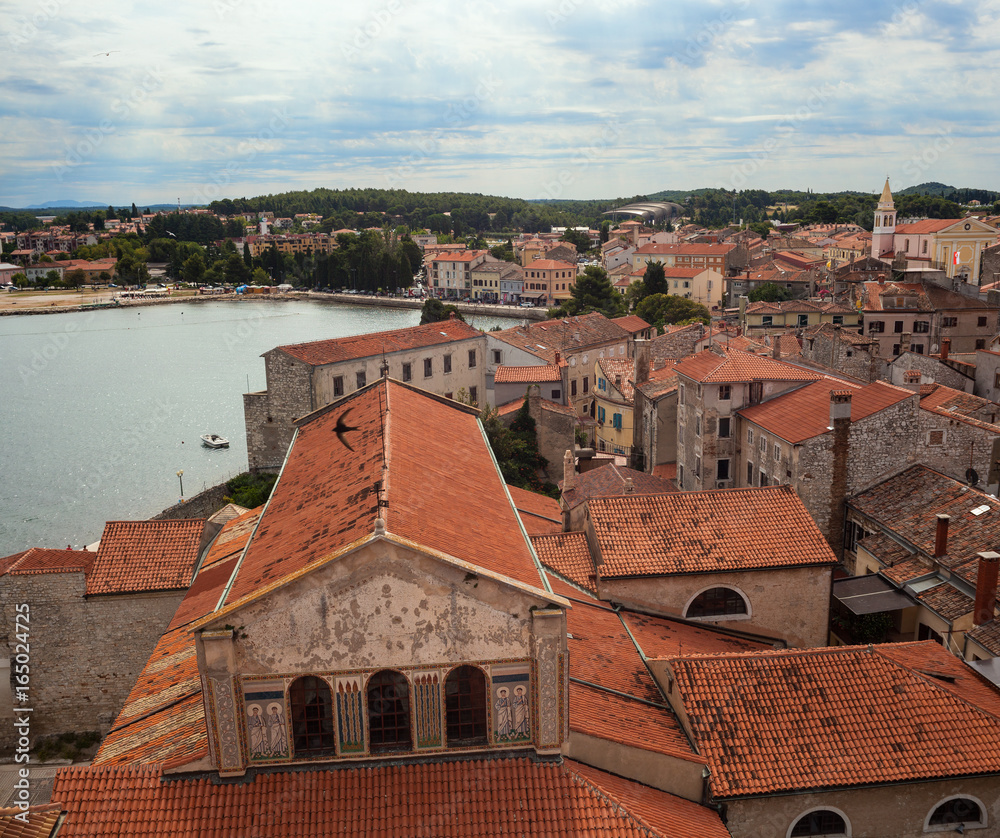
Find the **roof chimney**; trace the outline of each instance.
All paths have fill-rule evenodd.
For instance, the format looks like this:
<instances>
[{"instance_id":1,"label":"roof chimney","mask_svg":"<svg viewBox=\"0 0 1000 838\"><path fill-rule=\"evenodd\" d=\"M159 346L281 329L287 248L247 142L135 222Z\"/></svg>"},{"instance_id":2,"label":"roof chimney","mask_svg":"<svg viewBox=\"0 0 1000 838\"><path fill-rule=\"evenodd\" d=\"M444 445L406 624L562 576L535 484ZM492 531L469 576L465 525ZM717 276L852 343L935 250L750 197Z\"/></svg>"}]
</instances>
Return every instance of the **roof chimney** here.
<instances>
[{"instance_id":1,"label":"roof chimney","mask_svg":"<svg viewBox=\"0 0 1000 838\"><path fill-rule=\"evenodd\" d=\"M634 493L634 486L633 481L631 477L626 477L624 483L623 490L623 494L630 494Z\"/></svg>"},{"instance_id":2,"label":"roof chimney","mask_svg":"<svg viewBox=\"0 0 1000 838\"><path fill-rule=\"evenodd\" d=\"M556 350L555 355L555 363L557 366L560 362L560 352Z\"/></svg>"},{"instance_id":3,"label":"roof chimney","mask_svg":"<svg viewBox=\"0 0 1000 838\"><path fill-rule=\"evenodd\" d=\"M974 625L982 625L993 620L997 595L998 577L998 569L1000 569L1000 554L993 552L982 552L977 554L979 558L979 562L973 619Z\"/></svg>"},{"instance_id":4,"label":"roof chimney","mask_svg":"<svg viewBox=\"0 0 1000 838\"><path fill-rule=\"evenodd\" d=\"M951 341L948 337L942 339L941 344L940 360L948 360L950 349Z\"/></svg>"},{"instance_id":5,"label":"roof chimney","mask_svg":"<svg viewBox=\"0 0 1000 838\"><path fill-rule=\"evenodd\" d=\"M649 380L650 364L650 341L642 339L638 339L634 341L635 349L634 382L637 388Z\"/></svg>"},{"instance_id":6,"label":"roof chimney","mask_svg":"<svg viewBox=\"0 0 1000 838\"><path fill-rule=\"evenodd\" d=\"M851 416L851 411L852 391L848 390L833 390L830 394L830 429L834 428L839 421L847 420L849 423Z\"/></svg>"},{"instance_id":7,"label":"roof chimney","mask_svg":"<svg viewBox=\"0 0 1000 838\"><path fill-rule=\"evenodd\" d=\"M576 480L575 459L572 451L566 449L564 456L564 466L563 485L562 489L563 493L573 490L576 486Z\"/></svg>"},{"instance_id":8,"label":"roof chimney","mask_svg":"<svg viewBox=\"0 0 1000 838\"><path fill-rule=\"evenodd\" d=\"M938 513L937 516L937 522L935 538L934 558L939 558L947 555L947 539L950 519L950 515Z\"/></svg>"}]
</instances>

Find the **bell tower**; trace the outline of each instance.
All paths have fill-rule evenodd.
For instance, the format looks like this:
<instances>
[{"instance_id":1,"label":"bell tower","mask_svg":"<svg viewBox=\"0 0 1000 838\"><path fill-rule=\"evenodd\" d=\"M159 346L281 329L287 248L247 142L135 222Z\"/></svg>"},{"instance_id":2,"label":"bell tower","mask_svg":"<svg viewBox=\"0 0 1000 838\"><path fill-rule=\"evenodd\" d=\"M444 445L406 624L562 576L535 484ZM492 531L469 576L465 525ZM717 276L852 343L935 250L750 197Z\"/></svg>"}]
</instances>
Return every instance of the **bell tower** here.
<instances>
[{"instance_id":1,"label":"bell tower","mask_svg":"<svg viewBox=\"0 0 1000 838\"><path fill-rule=\"evenodd\" d=\"M881 258L885 255L894 253L894 238L896 219L896 213L892 196L887 178L875 212L871 252L872 257Z\"/></svg>"}]
</instances>

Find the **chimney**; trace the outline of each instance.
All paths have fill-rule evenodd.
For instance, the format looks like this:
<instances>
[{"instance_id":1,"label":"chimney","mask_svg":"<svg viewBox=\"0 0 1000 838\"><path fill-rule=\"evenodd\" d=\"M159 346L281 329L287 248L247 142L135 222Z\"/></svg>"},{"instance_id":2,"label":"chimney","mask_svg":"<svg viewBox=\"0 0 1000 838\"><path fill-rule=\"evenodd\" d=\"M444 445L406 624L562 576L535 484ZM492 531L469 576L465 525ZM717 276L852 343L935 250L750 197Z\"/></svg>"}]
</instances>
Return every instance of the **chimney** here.
<instances>
[{"instance_id":1,"label":"chimney","mask_svg":"<svg viewBox=\"0 0 1000 838\"><path fill-rule=\"evenodd\" d=\"M912 334L910 333L902 333L900 340L900 353L908 352L910 350Z\"/></svg>"},{"instance_id":2,"label":"chimney","mask_svg":"<svg viewBox=\"0 0 1000 838\"><path fill-rule=\"evenodd\" d=\"M565 493L576 488L576 477L575 462L573 452L567 449L564 455L564 470L562 491Z\"/></svg>"},{"instance_id":3,"label":"chimney","mask_svg":"<svg viewBox=\"0 0 1000 838\"><path fill-rule=\"evenodd\" d=\"M846 420L850 422L851 412L852 391L848 390L832 390L830 396L830 424L829 429L834 429L840 421Z\"/></svg>"},{"instance_id":4,"label":"chimney","mask_svg":"<svg viewBox=\"0 0 1000 838\"><path fill-rule=\"evenodd\" d=\"M623 490L623 494L630 494L634 493L634 486L633 481L631 477L626 477L624 483Z\"/></svg>"},{"instance_id":5,"label":"chimney","mask_svg":"<svg viewBox=\"0 0 1000 838\"><path fill-rule=\"evenodd\" d=\"M634 381L637 388L649 380L650 366L650 341L638 338L635 342L635 358Z\"/></svg>"},{"instance_id":6,"label":"chimney","mask_svg":"<svg viewBox=\"0 0 1000 838\"><path fill-rule=\"evenodd\" d=\"M950 519L950 515L938 513L937 516L937 521L935 538L934 559L941 558L947 554L947 541Z\"/></svg>"},{"instance_id":7,"label":"chimney","mask_svg":"<svg viewBox=\"0 0 1000 838\"><path fill-rule=\"evenodd\" d=\"M555 363L557 366L560 362L560 355L559 351L555 351Z\"/></svg>"},{"instance_id":8,"label":"chimney","mask_svg":"<svg viewBox=\"0 0 1000 838\"><path fill-rule=\"evenodd\" d=\"M941 343L940 360L948 360L950 351L951 339L946 337L947 338L942 338Z\"/></svg>"},{"instance_id":9,"label":"chimney","mask_svg":"<svg viewBox=\"0 0 1000 838\"><path fill-rule=\"evenodd\" d=\"M973 621L976 626L982 625L993 620L998 586L998 569L1000 569L1000 554L993 552L982 552L977 554L979 558L978 572Z\"/></svg>"},{"instance_id":10,"label":"chimney","mask_svg":"<svg viewBox=\"0 0 1000 838\"><path fill-rule=\"evenodd\" d=\"M781 355L780 344L780 335L775 335L772 339L772 357L776 360L780 359Z\"/></svg>"}]
</instances>

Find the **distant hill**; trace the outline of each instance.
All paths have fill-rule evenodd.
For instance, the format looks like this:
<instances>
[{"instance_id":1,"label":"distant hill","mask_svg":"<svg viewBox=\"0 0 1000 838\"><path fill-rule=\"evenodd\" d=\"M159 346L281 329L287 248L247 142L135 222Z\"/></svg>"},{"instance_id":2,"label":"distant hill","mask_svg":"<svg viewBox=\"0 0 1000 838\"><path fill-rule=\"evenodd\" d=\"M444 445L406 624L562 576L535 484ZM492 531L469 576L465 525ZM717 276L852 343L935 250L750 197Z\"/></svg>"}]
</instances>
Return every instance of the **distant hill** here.
<instances>
[{"instance_id":1,"label":"distant hill","mask_svg":"<svg viewBox=\"0 0 1000 838\"><path fill-rule=\"evenodd\" d=\"M956 191L956 187L947 185L939 182L928 182L917 185L911 186L901 189L892 189L893 195L908 195L912 194L921 195L931 195L945 197Z\"/></svg>"},{"instance_id":2,"label":"distant hill","mask_svg":"<svg viewBox=\"0 0 1000 838\"><path fill-rule=\"evenodd\" d=\"M39 204L33 204L21 209L42 209L65 208L85 208L89 209L98 208L105 208L109 205L107 202L87 201L76 201L69 199L61 199L63 200L49 201Z\"/></svg>"}]
</instances>

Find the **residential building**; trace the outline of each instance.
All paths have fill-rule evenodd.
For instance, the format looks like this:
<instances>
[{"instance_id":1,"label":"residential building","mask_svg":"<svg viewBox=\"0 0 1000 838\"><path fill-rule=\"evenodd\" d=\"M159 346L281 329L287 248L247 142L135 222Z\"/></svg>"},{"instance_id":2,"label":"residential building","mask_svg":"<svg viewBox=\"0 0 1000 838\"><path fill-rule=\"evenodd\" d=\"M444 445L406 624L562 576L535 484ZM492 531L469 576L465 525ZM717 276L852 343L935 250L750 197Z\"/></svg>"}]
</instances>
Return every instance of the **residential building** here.
<instances>
[{"instance_id":1,"label":"residential building","mask_svg":"<svg viewBox=\"0 0 1000 838\"><path fill-rule=\"evenodd\" d=\"M586 528L587 502L593 498L626 495L657 495L676 491L669 482L655 476L610 462L606 465L580 473L575 472L574 458L568 450L564 459L564 470L559 503L561 511L560 531L582 533Z\"/></svg>"},{"instance_id":2,"label":"residential building","mask_svg":"<svg viewBox=\"0 0 1000 838\"><path fill-rule=\"evenodd\" d=\"M806 328L802 334L801 355L805 361L840 375L847 376L863 382L870 382L886 378L886 361L880 357L880 345L876 338L858 334L857 330L827 323L822 323L816 326Z\"/></svg>"},{"instance_id":3,"label":"residential building","mask_svg":"<svg viewBox=\"0 0 1000 838\"><path fill-rule=\"evenodd\" d=\"M523 285L524 270L516 264L504 261L485 261L471 269L472 292L471 296L474 301L505 304L519 302Z\"/></svg>"},{"instance_id":4,"label":"residential building","mask_svg":"<svg viewBox=\"0 0 1000 838\"><path fill-rule=\"evenodd\" d=\"M691 491L738 486L736 472L738 445L736 412L821 377L817 372L738 350L727 350L714 346L708 350L680 361L673 369L678 378L677 482L679 489ZM768 479L754 485L769 485L772 481Z\"/></svg>"},{"instance_id":5,"label":"residential building","mask_svg":"<svg viewBox=\"0 0 1000 838\"><path fill-rule=\"evenodd\" d=\"M518 367L499 365L494 375L494 403L499 406L515 401L519 404L524 400L527 389L533 384L539 387L542 398L555 403L564 405L568 404L568 364L558 357L558 352L556 363Z\"/></svg>"},{"instance_id":6,"label":"residential building","mask_svg":"<svg viewBox=\"0 0 1000 838\"><path fill-rule=\"evenodd\" d=\"M660 467L668 463L676 466L677 456L677 413L678 381L672 361L658 369L650 370L649 351L640 343L636 343L636 370L633 400L633 421L632 462L634 467L652 475Z\"/></svg>"},{"instance_id":7,"label":"residential building","mask_svg":"<svg viewBox=\"0 0 1000 838\"><path fill-rule=\"evenodd\" d=\"M594 363L601 358L632 358L632 336L630 331L599 313L595 313L537 322L500 331L486 333L488 362L487 379L489 387L498 365L520 366L557 363L557 356L568 364L569 404L573 405L578 416L589 416L593 407L592 391Z\"/></svg>"},{"instance_id":8,"label":"residential building","mask_svg":"<svg viewBox=\"0 0 1000 838\"><path fill-rule=\"evenodd\" d=\"M778 302L763 302L745 303L740 299L740 319L743 332L749 334L770 330L805 329L825 323L856 330L860 325L860 316L856 309L833 302L819 302L808 300L790 300Z\"/></svg>"},{"instance_id":9,"label":"residential building","mask_svg":"<svg viewBox=\"0 0 1000 838\"><path fill-rule=\"evenodd\" d=\"M525 266L524 272L522 298L532 301L538 306L547 307L558 305L562 302L569 299L578 273L576 265L563 261L548 259L538 259Z\"/></svg>"},{"instance_id":10,"label":"residential building","mask_svg":"<svg viewBox=\"0 0 1000 838\"><path fill-rule=\"evenodd\" d=\"M427 279L430 292L434 297L466 299L472 297L472 271L490 259L488 250L459 250L450 252L446 251L435 253L428 261Z\"/></svg>"},{"instance_id":11,"label":"residential building","mask_svg":"<svg viewBox=\"0 0 1000 838\"><path fill-rule=\"evenodd\" d=\"M878 576L869 583L870 605L855 606L858 591L838 587L852 582L846 579L835 587L839 616L833 631L848 643L859 628L851 613L884 615L882 639L894 641L934 640L953 654L972 661L1000 655L1000 646L985 654L982 646L967 639L968 634L997 625L997 559L994 550L1000 536L1000 504L996 498L920 463L848 498L844 562L855 577Z\"/></svg>"},{"instance_id":12,"label":"residential building","mask_svg":"<svg viewBox=\"0 0 1000 838\"><path fill-rule=\"evenodd\" d=\"M725 279L726 291L724 304L728 307L736 307L741 296L747 296L754 290L766 284L774 284L790 293L793 299L803 299L815 297L817 292L817 276L814 272L784 267L772 261L748 268Z\"/></svg>"},{"instance_id":13,"label":"residential building","mask_svg":"<svg viewBox=\"0 0 1000 838\"><path fill-rule=\"evenodd\" d=\"M593 413L592 418L596 420L595 445L597 451L630 457L633 439L634 361L628 358L605 358L596 360L594 368Z\"/></svg>"},{"instance_id":14,"label":"residential building","mask_svg":"<svg viewBox=\"0 0 1000 838\"><path fill-rule=\"evenodd\" d=\"M703 305L710 309L721 307L724 301L725 283L723 274L715 268L664 267L664 277L670 294L690 299ZM648 263L642 267L648 267Z\"/></svg>"},{"instance_id":15,"label":"residential building","mask_svg":"<svg viewBox=\"0 0 1000 838\"><path fill-rule=\"evenodd\" d=\"M725 276L730 274L730 269L743 268L745 260L745 246L736 244L702 243L688 243L670 244L650 243L637 248L632 260L635 267L639 267L653 261L658 261L667 268L711 269Z\"/></svg>"},{"instance_id":16,"label":"residential building","mask_svg":"<svg viewBox=\"0 0 1000 838\"><path fill-rule=\"evenodd\" d=\"M946 337L950 342L950 351L959 354L986 348L989 341L996 334L1000 320L1000 307L946 289L932 283L903 283L881 281L860 283L857 287L864 334L879 341L881 356L888 358L902 352L904 335L910 335L909 350L925 354L938 354Z\"/></svg>"},{"instance_id":17,"label":"residential building","mask_svg":"<svg viewBox=\"0 0 1000 838\"><path fill-rule=\"evenodd\" d=\"M475 404L486 395L486 342L484 334L454 317L446 321L384 332L281 346L264 353L266 390L244 395L244 402L249 466L252 471L280 469L295 431L295 420L363 388L380 377L383 364L387 364L391 376L403 382L410 382L439 395L454 399L462 392Z\"/></svg>"}]
</instances>

